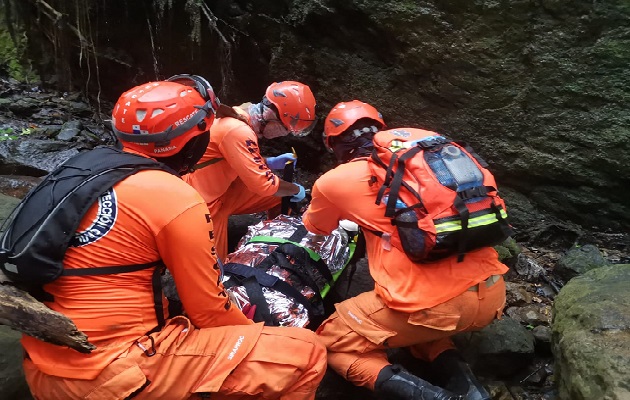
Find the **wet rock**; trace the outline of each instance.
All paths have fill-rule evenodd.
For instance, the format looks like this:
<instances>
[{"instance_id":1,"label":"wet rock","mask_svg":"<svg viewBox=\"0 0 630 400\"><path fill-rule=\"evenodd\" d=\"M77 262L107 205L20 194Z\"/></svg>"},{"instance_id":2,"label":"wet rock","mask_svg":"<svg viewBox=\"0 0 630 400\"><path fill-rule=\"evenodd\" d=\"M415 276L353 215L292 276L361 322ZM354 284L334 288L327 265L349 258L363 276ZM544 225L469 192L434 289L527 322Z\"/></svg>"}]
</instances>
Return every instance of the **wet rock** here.
<instances>
[{"instance_id":1,"label":"wet rock","mask_svg":"<svg viewBox=\"0 0 630 400\"><path fill-rule=\"evenodd\" d=\"M574 278L564 287L556 298L554 306L554 318L552 328L552 348L556 364L559 395L561 400L582 400L599 399L622 400L630 398L630 388L627 383L630 372L630 296L630 264L600 267Z\"/></svg>"},{"instance_id":2,"label":"wet rock","mask_svg":"<svg viewBox=\"0 0 630 400\"><path fill-rule=\"evenodd\" d=\"M0 175L0 193L20 199L24 197L29 191L41 181L41 178L25 176Z\"/></svg>"},{"instance_id":3,"label":"wet rock","mask_svg":"<svg viewBox=\"0 0 630 400\"><path fill-rule=\"evenodd\" d=\"M536 294L537 294L546 298L552 299L556 296L556 291L552 285L545 283L536 288Z\"/></svg>"},{"instance_id":4,"label":"wet rock","mask_svg":"<svg viewBox=\"0 0 630 400\"><path fill-rule=\"evenodd\" d=\"M524 383L529 385L533 384L537 386L543 386L547 381L549 376L553 373L553 369L550 362L540 361L538 363L534 363L531 367L532 371L528 373L525 377L519 380L520 383Z\"/></svg>"},{"instance_id":5,"label":"wet rock","mask_svg":"<svg viewBox=\"0 0 630 400\"><path fill-rule=\"evenodd\" d=\"M8 196L0 193L0 226L6 219L17 205L18 205L20 200L14 197Z\"/></svg>"},{"instance_id":6,"label":"wet rock","mask_svg":"<svg viewBox=\"0 0 630 400\"><path fill-rule=\"evenodd\" d=\"M488 382L485 386L491 396L492 400L514 400L514 398L511 394L508 388L504 382L496 381L492 382Z\"/></svg>"},{"instance_id":7,"label":"wet rock","mask_svg":"<svg viewBox=\"0 0 630 400\"><path fill-rule=\"evenodd\" d=\"M526 285L522 283L510 282L505 282L506 288L506 303L512 306L523 306L532 302L532 293L528 292L525 286Z\"/></svg>"},{"instance_id":8,"label":"wet rock","mask_svg":"<svg viewBox=\"0 0 630 400\"><path fill-rule=\"evenodd\" d=\"M32 115L31 118L39 123L47 125L62 124L64 116L59 109L50 108L46 107L41 109L37 112Z\"/></svg>"},{"instance_id":9,"label":"wet rock","mask_svg":"<svg viewBox=\"0 0 630 400\"><path fill-rule=\"evenodd\" d=\"M532 331L535 339L535 345L537 353L542 354L546 356L551 354L551 339L552 335L551 328L545 325L540 325L535 327Z\"/></svg>"},{"instance_id":10,"label":"wet rock","mask_svg":"<svg viewBox=\"0 0 630 400\"><path fill-rule=\"evenodd\" d=\"M78 149L70 147L68 143L60 141L37 139L26 138L21 140L8 141L0 142L0 173L7 174L14 174L40 176L45 174L53 170L60 164L64 162L69 158L79 153Z\"/></svg>"},{"instance_id":11,"label":"wet rock","mask_svg":"<svg viewBox=\"0 0 630 400\"><path fill-rule=\"evenodd\" d=\"M575 246L566 252L565 256L559 259L553 271L567 281L578 275L582 274L590 270L609 264L600 251L596 246L589 244L582 246Z\"/></svg>"},{"instance_id":12,"label":"wet rock","mask_svg":"<svg viewBox=\"0 0 630 400\"><path fill-rule=\"evenodd\" d=\"M538 325L540 326L536 326L532 331L532 335L533 334L537 342L548 343L552 342L551 341L551 328L548 326L542 325Z\"/></svg>"},{"instance_id":13,"label":"wet rock","mask_svg":"<svg viewBox=\"0 0 630 400\"><path fill-rule=\"evenodd\" d=\"M58 140L69 141L76 137L81 131L82 127L82 122L75 120L64 123L57 137Z\"/></svg>"},{"instance_id":14,"label":"wet rock","mask_svg":"<svg viewBox=\"0 0 630 400\"><path fill-rule=\"evenodd\" d=\"M515 267L516 272L521 276L528 281L536 281L545 271L543 267L539 264L532 258L522 253L518 255L517 261Z\"/></svg>"},{"instance_id":15,"label":"wet rock","mask_svg":"<svg viewBox=\"0 0 630 400\"><path fill-rule=\"evenodd\" d=\"M19 341L22 334L12 330L6 326L0 326L0 398L4 399L19 400L24 400L31 399L30 392L24 378L22 367L23 352L22 347Z\"/></svg>"},{"instance_id":16,"label":"wet rock","mask_svg":"<svg viewBox=\"0 0 630 400\"><path fill-rule=\"evenodd\" d=\"M505 313L515 320L525 325L535 326L544 325L550 325L552 317L552 311L550 306L541 304L532 304L522 307L509 307Z\"/></svg>"},{"instance_id":17,"label":"wet rock","mask_svg":"<svg viewBox=\"0 0 630 400\"><path fill-rule=\"evenodd\" d=\"M518 322L511 318L505 317L500 320L496 320L480 331L459 334L454 337L454 341L474 370L480 374L503 378L511 376L526 366L532 360L534 353L534 336Z\"/></svg>"},{"instance_id":18,"label":"wet rock","mask_svg":"<svg viewBox=\"0 0 630 400\"><path fill-rule=\"evenodd\" d=\"M30 115L41 107L41 103L36 99L26 97L22 97L15 101L13 101L7 106L14 114L19 115Z\"/></svg>"}]
</instances>

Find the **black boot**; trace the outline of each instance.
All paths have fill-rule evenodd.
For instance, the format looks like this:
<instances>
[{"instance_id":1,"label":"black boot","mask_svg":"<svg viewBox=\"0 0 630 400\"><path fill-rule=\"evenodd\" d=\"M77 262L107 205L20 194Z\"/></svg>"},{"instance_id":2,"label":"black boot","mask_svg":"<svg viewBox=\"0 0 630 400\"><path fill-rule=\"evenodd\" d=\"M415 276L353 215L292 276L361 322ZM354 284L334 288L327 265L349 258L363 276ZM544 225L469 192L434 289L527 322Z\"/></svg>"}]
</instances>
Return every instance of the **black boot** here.
<instances>
[{"instance_id":1,"label":"black boot","mask_svg":"<svg viewBox=\"0 0 630 400\"><path fill-rule=\"evenodd\" d=\"M434 360L432 364L437 372L444 376L445 388L459 395L464 395L464 399L469 400L491 400L491 396L488 392L475 377L467 363L462 358L457 350L447 350L442 353Z\"/></svg>"},{"instance_id":2,"label":"black boot","mask_svg":"<svg viewBox=\"0 0 630 400\"><path fill-rule=\"evenodd\" d=\"M439 387L435 386L420 378L411 374L400 366L396 365L389 365L381 370L377 378L375 385L375 393L383 399L390 400L463 400L465 399Z\"/></svg>"}]
</instances>

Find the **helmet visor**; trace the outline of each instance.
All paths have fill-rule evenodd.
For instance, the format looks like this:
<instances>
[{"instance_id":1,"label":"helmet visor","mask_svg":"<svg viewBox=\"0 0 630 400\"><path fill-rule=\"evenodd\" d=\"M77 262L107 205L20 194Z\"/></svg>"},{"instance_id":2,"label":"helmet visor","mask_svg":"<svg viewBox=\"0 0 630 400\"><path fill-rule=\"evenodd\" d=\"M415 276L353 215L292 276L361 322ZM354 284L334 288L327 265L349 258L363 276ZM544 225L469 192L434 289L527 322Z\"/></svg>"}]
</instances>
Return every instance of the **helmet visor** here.
<instances>
[{"instance_id":1,"label":"helmet visor","mask_svg":"<svg viewBox=\"0 0 630 400\"><path fill-rule=\"evenodd\" d=\"M316 118L312 120L300 119L298 125L304 125L304 123L308 123L309 124L305 127L300 129L297 127L298 126L290 128L290 131L293 136L300 137L304 137L310 134L313 130L317 122Z\"/></svg>"}]
</instances>

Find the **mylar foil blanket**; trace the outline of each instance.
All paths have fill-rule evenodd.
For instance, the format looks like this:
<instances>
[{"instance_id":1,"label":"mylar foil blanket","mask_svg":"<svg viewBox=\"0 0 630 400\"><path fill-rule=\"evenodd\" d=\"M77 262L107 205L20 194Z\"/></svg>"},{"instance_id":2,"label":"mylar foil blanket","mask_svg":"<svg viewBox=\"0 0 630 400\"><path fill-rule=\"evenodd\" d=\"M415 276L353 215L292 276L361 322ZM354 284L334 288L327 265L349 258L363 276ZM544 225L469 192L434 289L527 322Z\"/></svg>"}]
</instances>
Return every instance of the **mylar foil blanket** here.
<instances>
[{"instance_id":1,"label":"mylar foil blanket","mask_svg":"<svg viewBox=\"0 0 630 400\"><path fill-rule=\"evenodd\" d=\"M314 310L324 310L320 300L326 293L332 283L318 269L313 267L310 262L303 262L304 257L287 256L288 264L281 258L282 263L275 262L271 255L294 243L309 251L312 259L314 254L321 257L320 268L325 267L329 272L329 276L336 278L345 266L350 256L349 239L347 233L342 229L337 229L329 235L317 235L306 231L300 218L281 215L272 220L263 221L249 228L247 233L239 242L235 251L226 257L225 264L238 264L263 270L266 274L279 278L299 291L311 304ZM272 288L262 287L262 292L275 326L308 327L312 317L304 306L293 297ZM244 311L249 310L251 306L247 291L243 285L233 283L238 282L233 275L226 273L225 282L233 302Z\"/></svg>"}]
</instances>

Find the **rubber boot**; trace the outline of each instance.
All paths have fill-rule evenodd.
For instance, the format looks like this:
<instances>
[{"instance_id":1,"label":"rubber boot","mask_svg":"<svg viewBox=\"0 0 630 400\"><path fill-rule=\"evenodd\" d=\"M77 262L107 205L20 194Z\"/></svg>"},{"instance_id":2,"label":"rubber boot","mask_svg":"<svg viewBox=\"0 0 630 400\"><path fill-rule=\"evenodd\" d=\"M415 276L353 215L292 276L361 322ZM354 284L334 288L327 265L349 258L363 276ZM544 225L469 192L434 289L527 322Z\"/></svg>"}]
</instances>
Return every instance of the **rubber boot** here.
<instances>
[{"instance_id":1,"label":"rubber boot","mask_svg":"<svg viewBox=\"0 0 630 400\"><path fill-rule=\"evenodd\" d=\"M444 387L449 390L459 395L463 395L465 400L491 400L491 396L488 392L477 379L466 362L463 359L457 350L449 350L442 352L432 363L436 371L445 377L445 382Z\"/></svg>"},{"instance_id":2,"label":"rubber boot","mask_svg":"<svg viewBox=\"0 0 630 400\"><path fill-rule=\"evenodd\" d=\"M389 365L380 371L375 384L375 394L383 399L392 400L464 400L464 398L456 395L442 388L435 386L412 374L407 371L399 365Z\"/></svg>"}]
</instances>

